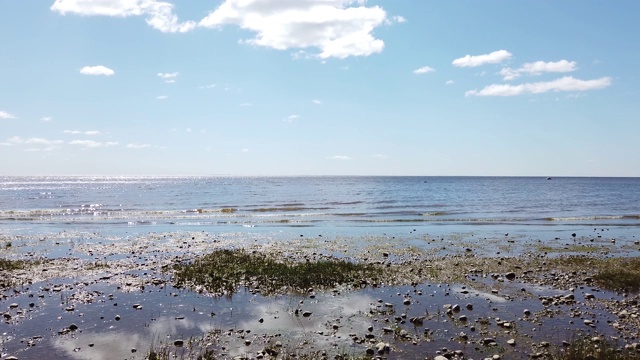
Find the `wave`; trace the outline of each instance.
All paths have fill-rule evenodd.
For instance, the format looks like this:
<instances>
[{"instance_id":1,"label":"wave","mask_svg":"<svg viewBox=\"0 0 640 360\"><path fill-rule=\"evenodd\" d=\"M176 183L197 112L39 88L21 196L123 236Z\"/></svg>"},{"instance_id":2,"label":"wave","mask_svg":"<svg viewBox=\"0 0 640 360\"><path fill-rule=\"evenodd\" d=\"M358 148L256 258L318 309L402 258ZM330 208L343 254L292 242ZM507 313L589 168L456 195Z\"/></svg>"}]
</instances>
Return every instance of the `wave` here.
<instances>
[{"instance_id":1,"label":"wave","mask_svg":"<svg viewBox=\"0 0 640 360\"><path fill-rule=\"evenodd\" d=\"M299 207L295 206L271 207L264 207L245 209L234 206L206 209L201 208L182 210L144 210L115 208L103 208L101 204L91 204L69 209L5 210L0 210L0 221L71 223L99 222L104 224L117 223L145 224L155 221L165 223L211 223L230 224L237 223L244 224L295 223L299 224L319 222L332 223L420 223L443 224L535 224L542 225L579 223L583 225L591 223L598 226L609 224L639 225L640 214L599 215L538 217L534 214L519 216L503 216L506 214L468 214L459 212L437 211L425 212L410 210L381 212L377 211L364 211L342 212L332 208L322 207Z\"/></svg>"}]
</instances>

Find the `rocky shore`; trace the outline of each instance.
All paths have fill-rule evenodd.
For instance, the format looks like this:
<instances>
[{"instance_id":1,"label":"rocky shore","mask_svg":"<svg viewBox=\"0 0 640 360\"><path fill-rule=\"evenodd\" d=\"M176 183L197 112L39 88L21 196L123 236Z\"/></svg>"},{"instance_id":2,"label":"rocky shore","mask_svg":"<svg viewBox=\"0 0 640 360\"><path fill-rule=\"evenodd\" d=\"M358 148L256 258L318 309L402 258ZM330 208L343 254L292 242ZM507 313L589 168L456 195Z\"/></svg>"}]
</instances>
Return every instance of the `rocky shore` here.
<instances>
[{"instance_id":1,"label":"rocky shore","mask_svg":"<svg viewBox=\"0 0 640 360\"><path fill-rule=\"evenodd\" d=\"M580 344L595 360L607 346L629 358L637 358L640 347L640 262L636 256L640 244L634 238L616 239L590 234L543 240L512 236L478 238L472 234L454 234L444 237L421 236L410 241L384 235L348 238L305 235L285 241L242 239L240 234L210 234L203 232L151 233L130 239L104 238L95 233L60 233L45 238L38 236L3 237L0 299L2 359L31 359L47 354L49 358L105 359L110 358L194 358L201 356L218 359L324 358L447 359L502 359L559 358ZM301 290L284 286L277 291L266 291L270 279L252 278L233 292L215 292L196 281L179 285L175 281L176 264L189 265L204 255L223 249L239 249L281 262L310 263L321 261L343 261L369 265L379 270L375 276Z\"/></svg>"}]
</instances>

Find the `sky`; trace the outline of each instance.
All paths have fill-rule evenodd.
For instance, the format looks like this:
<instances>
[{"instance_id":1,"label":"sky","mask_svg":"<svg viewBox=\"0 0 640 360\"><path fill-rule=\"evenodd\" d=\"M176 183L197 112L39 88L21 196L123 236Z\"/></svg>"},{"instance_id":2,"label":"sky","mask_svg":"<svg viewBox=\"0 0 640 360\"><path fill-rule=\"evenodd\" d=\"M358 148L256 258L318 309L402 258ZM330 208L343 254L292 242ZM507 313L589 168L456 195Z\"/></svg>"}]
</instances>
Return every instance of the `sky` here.
<instances>
[{"instance_id":1,"label":"sky","mask_svg":"<svg viewBox=\"0 0 640 360\"><path fill-rule=\"evenodd\" d=\"M550 0L522 1L500 0L61 0L0 0L0 175L418 175L513 176L640 176L640 40L640 1Z\"/></svg>"}]
</instances>

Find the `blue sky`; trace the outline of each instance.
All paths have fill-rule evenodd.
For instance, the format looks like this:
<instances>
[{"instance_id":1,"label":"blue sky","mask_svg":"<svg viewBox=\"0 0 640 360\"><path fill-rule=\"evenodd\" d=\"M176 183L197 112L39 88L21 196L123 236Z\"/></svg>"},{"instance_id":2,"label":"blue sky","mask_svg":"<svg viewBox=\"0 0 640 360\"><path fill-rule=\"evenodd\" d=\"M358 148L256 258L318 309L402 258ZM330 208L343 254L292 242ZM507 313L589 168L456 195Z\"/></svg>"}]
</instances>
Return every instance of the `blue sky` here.
<instances>
[{"instance_id":1,"label":"blue sky","mask_svg":"<svg viewBox=\"0 0 640 360\"><path fill-rule=\"evenodd\" d=\"M15 0L0 2L0 175L475 175L540 176L640 176L640 95L638 90L640 55L640 2L633 0L612 2L585 0L548 1L476 0L459 1L395 0L202 0Z\"/></svg>"}]
</instances>

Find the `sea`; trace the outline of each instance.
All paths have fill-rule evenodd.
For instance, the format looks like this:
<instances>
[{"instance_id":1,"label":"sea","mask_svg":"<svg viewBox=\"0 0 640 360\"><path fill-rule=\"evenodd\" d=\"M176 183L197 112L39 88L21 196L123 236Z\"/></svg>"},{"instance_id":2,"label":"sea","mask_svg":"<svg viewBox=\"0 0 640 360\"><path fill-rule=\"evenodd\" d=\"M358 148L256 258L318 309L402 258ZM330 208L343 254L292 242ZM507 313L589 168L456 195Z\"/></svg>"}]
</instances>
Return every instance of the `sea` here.
<instances>
[{"instance_id":1,"label":"sea","mask_svg":"<svg viewBox=\"0 0 640 360\"><path fill-rule=\"evenodd\" d=\"M0 180L0 228L5 235L46 233L66 230L91 231L115 235L150 232L182 231L238 232L287 236L294 235L338 234L354 236L379 233L404 234L409 228L437 234L453 232L504 233L534 233L542 237L560 232L576 232L604 228L624 234L634 234L640 227L640 178L574 177L488 177L338 176L272 177L184 176L2 176Z\"/></svg>"}]
</instances>

